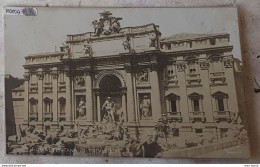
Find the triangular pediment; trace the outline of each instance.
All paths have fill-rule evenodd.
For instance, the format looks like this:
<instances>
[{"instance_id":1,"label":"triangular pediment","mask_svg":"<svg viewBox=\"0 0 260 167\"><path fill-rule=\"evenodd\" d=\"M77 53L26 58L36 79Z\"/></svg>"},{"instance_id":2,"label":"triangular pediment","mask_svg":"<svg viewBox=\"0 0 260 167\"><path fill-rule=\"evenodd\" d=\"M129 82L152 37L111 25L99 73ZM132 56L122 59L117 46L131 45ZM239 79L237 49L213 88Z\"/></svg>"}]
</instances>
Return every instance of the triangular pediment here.
<instances>
[{"instance_id":1,"label":"triangular pediment","mask_svg":"<svg viewBox=\"0 0 260 167\"><path fill-rule=\"evenodd\" d=\"M46 96L43 100L45 101L43 102L52 102L53 100L47 97Z\"/></svg>"},{"instance_id":2,"label":"triangular pediment","mask_svg":"<svg viewBox=\"0 0 260 167\"><path fill-rule=\"evenodd\" d=\"M187 96L191 99L199 99L203 98L203 95L199 94L195 92L193 93L192 93L189 95Z\"/></svg>"},{"instance_id":3,"label":"triangular pediment","mask_svg":"<svg viewBox=\"0 0 260 167\"><path fill-rule=\"evenodd\" d=\"M176 100L180 99L180 96L177 95L173 93L171 93L167 95L166 98L168 100Z\"/></svg>"},{"instance_id":4,"label":"triangular pediment","mask_svg":"<svg viewBox=\"0 0 260 167\"><path fill-rule=\"evenodd\" d=\"M38 100L32 97L29 99L29 102L32 104L34 104L38 102Z\"/></svg>"},{"instance_id":5,"label":"triangular pediment","mask_svg":"<svg viewBox=\"0 0 260 167\"><path fill-rule=\"evenodd\" d=\"M60 97L58 100L61 104L65 104L66 103L66 99L64 97Z\"/></svg>"},{"instance_id":6,"label":"triangular pediment","mask_svg":"<svg viewBox=\"0 0 260 167\"><path fill-rule=\"evenodd\" d=\"M229 95L225 93L220 91L218 91L212 94L212 96L216 98L227 98L228 96Z\"/></svg>"}]
</instances>

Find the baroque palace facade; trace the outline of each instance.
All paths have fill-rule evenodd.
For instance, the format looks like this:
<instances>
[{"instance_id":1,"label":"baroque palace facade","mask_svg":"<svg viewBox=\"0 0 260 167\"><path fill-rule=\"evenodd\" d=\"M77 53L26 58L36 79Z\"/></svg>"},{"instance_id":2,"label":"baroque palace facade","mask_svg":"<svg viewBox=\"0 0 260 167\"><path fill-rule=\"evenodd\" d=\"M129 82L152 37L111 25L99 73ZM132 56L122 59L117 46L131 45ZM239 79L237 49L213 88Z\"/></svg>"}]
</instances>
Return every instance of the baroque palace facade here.
<instances>
[{"instance_id":1,"label":"baroque palace facade","mask_svg":"<svg viewBox=\"0 0 260 167\"><path fill-rule=\"evenodd\" d=\"M205 132L226 132L239 117L239 111L238 86L235 82L237 77L241 77L241 69L239 60L234 58L232 54L233 47L229 44L229 34L180 34L162 38L158 25L151 24L135 27L120 28L119 20L123 18L112 17L110 12L103 12L99 21L93 21L95 32L88 32L83 34L67 35L67 39L59 52L55 52L29 55L25 58L26 62L24 66L25 70L23 86L16 88L12 90L15 116L17 128L21 126L25 127L32 126L45 131L61 128L66 129L72 128L76 124L80 126L90 126L98 122L125 120L123 124L133 131L147 129L153 129L159 119L166 115L169 121L174 122L174 126L180 135L186 132L200 133ZM111 114L114 118L107 119ZM109 104L112 110L108 109Z\"/></svg>"}]
</instances>

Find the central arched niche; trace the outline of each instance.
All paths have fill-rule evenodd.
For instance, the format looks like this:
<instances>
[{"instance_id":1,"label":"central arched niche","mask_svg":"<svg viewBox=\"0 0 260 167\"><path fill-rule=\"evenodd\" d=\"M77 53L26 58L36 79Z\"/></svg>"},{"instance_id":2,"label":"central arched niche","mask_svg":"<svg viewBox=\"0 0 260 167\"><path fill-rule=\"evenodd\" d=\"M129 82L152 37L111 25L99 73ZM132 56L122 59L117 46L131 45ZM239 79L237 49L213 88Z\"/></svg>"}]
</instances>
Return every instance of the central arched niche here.
<instances>
[{"instance_id":1,"label":"central arched niche","mask_svg":"<svg viewBox=\"0 0 260 167\"><path fill-rule=\"evenodd\" d=\"M115 91L120 91L122 86L121 83L121 82L118 77L117 77L114 75L108 75L104 76L101 80L99 84L99 89L100 87L101 91L105 93L105 92L109 93L110 91L111 93L114 92L115 94Z\"/></svg>"},{"instance_id":2,"label":"central arched niche","mask_svg":"<svg viewBox=\"0 0 260 167\"><path fill-rule=\"evenodd\" d=\"M122 89L122 85L120 79L116 76L112 74L108 74L101 78L101 79L99 83L100 102L101 116L101 120L103 120L103 118L106 113L106 111L102 110L102 107L104 103L107 99L107 97L111 97L111 98L114 103L117 113L120 113L122 110L122 94L121 96Z\"/></svg>"}]
</instances>

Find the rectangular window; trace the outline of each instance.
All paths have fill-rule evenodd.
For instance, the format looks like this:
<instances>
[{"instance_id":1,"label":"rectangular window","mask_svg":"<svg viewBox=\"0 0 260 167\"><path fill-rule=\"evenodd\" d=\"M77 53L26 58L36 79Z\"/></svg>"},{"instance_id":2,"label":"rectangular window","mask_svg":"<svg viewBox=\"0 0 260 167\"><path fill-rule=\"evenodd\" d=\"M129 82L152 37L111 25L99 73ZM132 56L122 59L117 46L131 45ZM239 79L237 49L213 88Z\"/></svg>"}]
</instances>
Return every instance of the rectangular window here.
<instances>
[{"instance_id":1,"label":"rectangular window","mask_svg":"<svg viewBox=\"0 0 260 167\"><path fill-rule=\"evenodd\" d=\"M167 68L168 76L172 76L176 75L176 69L174 68L177 68L173 65L168 65Z\"/></svg>"},{"instance_id":2,"label":"rectangular window","mask_svg":"<svg viewBox=\"0 0 260 167\"><path fill-rule=\"evenodd\" d=\"M52 103L48 102L43 103L45 104L45 113L51 113L51 104Z\"/></svg>"},{"instance_id":3,"label":"rectangular window","mask_svg":"<svg viewBox=\"0 0 260 167\"><path fill-rule=\"evenodd\" d=\"M171 112L172 112L176 113L177 111L177 109L176 100L172 100L170 101L171 107Z\"/></svg>"},{"instance_id":4,"label":"rectangular window","mask_svg":"<svg viewBox=\"0 0 260 167\"><path fill-rule=\"evenodd\" d=\"M37 111L37 104L35 103L31 104L33 103L30 103L30 112L32 113L36 113Z\"/></svg>"},{"instance_id":5,"label":"rectangular window","mask_svg":"<svg viewBox=\"0 0 260 167\"><path fill-rule=\"evenodd\" d=\"M195 129L195 133L203 133L202 129Z\"/></svg>"},{"instance_id":6,"label":"rectangular window","mask_svg":"<svg viewBox=\"0 0 260 167\"><path fill-rule=\"evenodd\" d=\"M224 111L224 100L222 99L217 99L218 107L218 111Z\"/></svg>"},{"instance_id":7,"label":"rectangular window","mask_svg":"<svg viewBox=\"0 0 260 167\"><path fill-rule=\"evenodd\" d=\"M64 103L60 103L60 113L65 113L65 104Z\"/></svg>"},{"instance_id":8,"label":"rectangular window","mask_svg":"<svg viewBox=\"0 0 260 167\"><path fill-rule=\"evenodd\" d=\"M216 44L216 40L214 39L210 39L210 43L211 45L215 45Z\"/></svg>"},{"instance_id":9,"label":"rectangular window","mask_svg":"<svg viewBox=\"0 0 260 167\"><path fill-rule=\"evenodd\" d=\"M194 68L190 68L189 71L190 74L195 74L196 73L196 69Z\"/></svg>"},{"instance_id":10,"label":"rectangular window","mask_svg":"<svg viewBox=\"0 0 260 167\"><path fill-rule=\"evenodd\" d=\"M199 100L198 99L194 99L193 102L193 107L195 112L200 111Z\"/></svg>"}]
</instances>

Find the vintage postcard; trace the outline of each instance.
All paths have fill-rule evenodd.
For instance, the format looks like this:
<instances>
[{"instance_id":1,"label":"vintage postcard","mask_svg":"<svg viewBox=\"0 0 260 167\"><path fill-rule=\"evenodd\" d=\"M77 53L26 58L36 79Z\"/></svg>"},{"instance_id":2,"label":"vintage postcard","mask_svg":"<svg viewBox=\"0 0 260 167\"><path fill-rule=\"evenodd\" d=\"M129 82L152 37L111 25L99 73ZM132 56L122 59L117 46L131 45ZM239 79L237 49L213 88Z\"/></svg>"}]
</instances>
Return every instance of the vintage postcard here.
<instances>
[{"instance_id":1,"label":"vintage postcard","mask_svg":"<svg viewBox=\"0 0 260 167\"><path fill-rule=\"evenodd\" d=\"M117 157L175 157L198 158L246 158L250 156L244 96L237 10L233 8L34 8L18 7L12 8L6 7L4 11L5 15L5 63L6 74L5 78L6 132L6 154L41 155L55 155Z\"/></svg>"}]
</instances>

